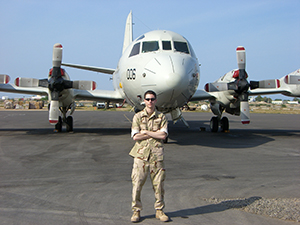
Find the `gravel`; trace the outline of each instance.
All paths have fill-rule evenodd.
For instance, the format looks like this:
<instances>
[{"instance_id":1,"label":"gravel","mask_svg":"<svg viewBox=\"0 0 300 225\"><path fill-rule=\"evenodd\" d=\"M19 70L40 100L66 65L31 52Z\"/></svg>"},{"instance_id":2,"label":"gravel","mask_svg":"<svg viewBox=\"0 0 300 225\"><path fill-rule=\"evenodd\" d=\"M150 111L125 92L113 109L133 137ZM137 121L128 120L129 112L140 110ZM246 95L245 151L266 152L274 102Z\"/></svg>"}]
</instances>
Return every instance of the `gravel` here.
<instances>
[{"instance_id":1,"label":"gravel","mask_svg":"<svg viewBox=\"0 0 300 225\"><path fill-rule=\"evenodd\" d=\"M207 202L220 205L229 209L238 209L247 212L255 214L268 216L279 219L291 221L300 222L300 199L296 198L283 198L269 199L261 197L240 198L234 199L223 199L213 197L209 199L203 199Z\"/></svg>"}]
</instances>

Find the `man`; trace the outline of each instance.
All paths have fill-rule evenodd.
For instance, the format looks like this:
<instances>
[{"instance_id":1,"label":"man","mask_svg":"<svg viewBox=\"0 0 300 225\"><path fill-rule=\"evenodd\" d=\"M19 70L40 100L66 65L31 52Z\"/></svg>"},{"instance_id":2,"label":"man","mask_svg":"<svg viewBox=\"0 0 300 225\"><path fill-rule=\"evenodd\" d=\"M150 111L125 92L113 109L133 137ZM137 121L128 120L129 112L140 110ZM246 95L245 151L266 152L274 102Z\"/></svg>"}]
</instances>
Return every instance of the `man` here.
<instances>
[{"instance_id":1,"label":"man","mask_svg":"<svg viewBox=\"0 0 300 225\"><path fill-rule=\"evenodd\" d=\"M147 178L149 171L156 200L154 206L156 210L156 218L165 222L169 220L169 217L162 211L165 205L164 202L164 189L163 184L165 177L165 172L163 158L163 140L168 136L167 121L165 115L156 111L155 105L157 101L155 92L151 91L147 91L144 95L145 109L134 115L133 119L131 136L136 142L129 154L134 158L134 162L132 172L132 182L133 186L132 193L132 205L133 215L131 218L131 222L139 222L140 218L140 211L142 210L141 193L142 188Z\"/></svg>"}]
</instances>

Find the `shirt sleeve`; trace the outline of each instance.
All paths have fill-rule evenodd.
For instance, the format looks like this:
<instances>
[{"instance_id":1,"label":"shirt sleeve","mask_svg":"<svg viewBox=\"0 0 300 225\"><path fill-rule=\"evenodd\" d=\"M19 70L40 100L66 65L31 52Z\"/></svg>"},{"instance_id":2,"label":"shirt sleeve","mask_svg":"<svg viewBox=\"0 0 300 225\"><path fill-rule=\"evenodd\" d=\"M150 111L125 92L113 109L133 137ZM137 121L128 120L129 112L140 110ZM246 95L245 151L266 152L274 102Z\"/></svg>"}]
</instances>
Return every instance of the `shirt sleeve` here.
<instances>
[{"instance_id":1,"label":"shirt sleeve","mask_svg":"<svg viewBox=\"0 0 300 225\"><path fill-rule=\"evenodd\" d=\"M168 136L168 123L166 119L165 115L163 115L162 118L161 126L159 130L165 132Z\"/></svg>"},{"instance_id":2,"label":"shirt sleeve","mask_svg":"<svg viewBox=\"0 0 300 225\"><path fill-rule=\"evenodd\" d=\"M132 126L131 131L131 137L133 138L134 135L140 132L139 124L138 119L138 117L136 113L133 118Z\"/></svg>"}]
</instances>

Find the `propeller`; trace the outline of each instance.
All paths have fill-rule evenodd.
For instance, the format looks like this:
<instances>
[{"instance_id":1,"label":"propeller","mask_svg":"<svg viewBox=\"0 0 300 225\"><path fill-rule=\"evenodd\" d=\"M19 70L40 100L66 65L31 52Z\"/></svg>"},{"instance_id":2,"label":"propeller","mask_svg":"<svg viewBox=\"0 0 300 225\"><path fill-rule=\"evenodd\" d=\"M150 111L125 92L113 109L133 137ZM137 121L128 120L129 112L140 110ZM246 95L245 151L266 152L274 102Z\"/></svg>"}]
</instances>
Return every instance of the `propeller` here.
<instances>
[{"instance_id":1,"label":"propeller","mask_svg":"<svg viewBox=\"0 0 300 225\"><path fill-rule=\"evenodd\" d=\"M248 75L247 74L245 70L246 64L246 58L245 49L243 46L239 46L236 50L237 58L238 70L234 71L234 73L232 77L236 79L235 81L227 83L225 82L221 82L207 83L205 86L205 90L209 92L214 91L223 91L232 90L236 92L237 96L237 97L240 101L240 108L241 122L244 124L249 124L250 122L250 116L248 98L248 92L249 88L251 85L247 80ZM258 83L257 86L259 85Z\"/></svg>"},{"instance_id":2,"label":"propeller","mask_svg":"<svg viewBox=\"0 0 300 225\"><path fill-rule=\"evenodd\" d=\"M236 50L238 69L233 72L229 72L224 76L230 76L230 79L235 77L235 80L231 82L224 82L220 81L211 83L207 83L205 86L205 90L208 92L226 91L230 90L235 91L236 95L240 102L240 108L241 122L244 124L249 124L250 122L249 102L248 101L249 93L249 89L264 88L280 88L280 82L278 79L266 80L256 81L252 81L248 82L248 76L245 69L246 67L246 59L245 48L242 46L238 46ZM296 82L296 78L293 78L293 82Z\"/></svg>"},{"instance_id":3,"label":"propeller","mask_svg":"<svg viewBox=\"0 0 300 225\"><path fill-rule=\"evenodd\" d=\"M240 104L240 108L241 122L244 124L249 124L250 122L250 115L248 97L248 92L250 85L248 81L247 80L247 74L245 70L246 64L246 59L245 48L241 46L238 46L236 50L237 57L238 69L239 76L237 80L237 85L238 89L234 91L239 94Z\"/></svg>"},{"instance_id":4,"label":"propeller","mask_svg":"<svg viewBox=\"0 0 300 225\"><path fill-rule=\"evenodd\" d=\"M63 48L61 44L58 43L53 46L52 67L53 66L49 73L49 79L45 79L23 78L16 78L15 82L16 86L25 87L46 87L49 89L49 93L51 101L50 100L49 116L49 120L50 124L54 125L59 122L59 118L60 106L59 97L62 91L72 88L76 89L87 90L92 90L96 89L96 83L93 81L71 81L66 78L64 69L61 68L62 60L62 52Z\"/></svg>"},{"instance_id":5,"label":"propeller","mask_svg":"<svg viewBox=\"0 0 300 225\"><path fill-rule=\"evenodd\" d=\"M49 113L49 120L50 124L54 125L58 123L59 119L59 96L60 92L64 90L69 85L62 77L61 65L62 57L62 45L60 44L56 44L53 46L53 50L52 65L53 65L51 77L48 82L49 82L48 86L50 93L51 99Z\"/></svg>"}]
</instances>

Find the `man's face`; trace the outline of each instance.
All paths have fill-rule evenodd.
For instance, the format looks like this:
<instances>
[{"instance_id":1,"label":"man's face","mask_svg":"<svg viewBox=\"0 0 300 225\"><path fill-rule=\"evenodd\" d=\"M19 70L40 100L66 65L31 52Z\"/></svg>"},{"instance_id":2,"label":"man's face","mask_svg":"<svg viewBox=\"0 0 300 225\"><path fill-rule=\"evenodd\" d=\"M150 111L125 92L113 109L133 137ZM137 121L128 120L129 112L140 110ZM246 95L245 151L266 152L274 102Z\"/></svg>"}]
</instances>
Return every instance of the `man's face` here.
<instances>
[{"instance_id":1,"label":"man's face","mask_svg":"<svg viewBox=\"0 0 300 225\"><path fill-rule=\"evenodd\" d=\"M155 105L157 101L154 95L152 94L146 94L144 101L147 108L154 109L155 107Z\"/></svg>"}]
</instances>

